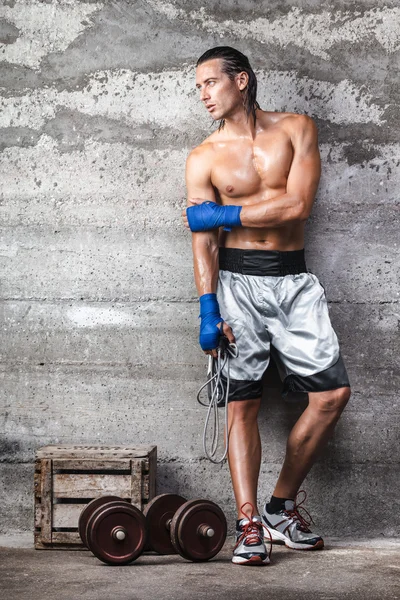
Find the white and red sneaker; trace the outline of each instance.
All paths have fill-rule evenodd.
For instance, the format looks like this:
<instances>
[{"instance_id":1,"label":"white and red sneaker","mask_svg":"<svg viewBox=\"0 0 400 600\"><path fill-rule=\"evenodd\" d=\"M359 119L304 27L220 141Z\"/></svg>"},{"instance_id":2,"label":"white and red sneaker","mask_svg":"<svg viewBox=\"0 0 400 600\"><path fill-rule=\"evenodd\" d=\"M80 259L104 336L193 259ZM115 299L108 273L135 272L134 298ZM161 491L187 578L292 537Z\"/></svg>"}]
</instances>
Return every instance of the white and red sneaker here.
<instances>
[{"instance_id":1,"label":"white and red sneaker","mask_svg":"<svg viewBox=\"0 0 400 600\"><path fill-rule=\"evenodd\" d=\"M300 502L297 502L297 495L295 500L286 500L283 508L279 511L275 513L269 513L266 504L263 511L262 518L265 530L268 531L267 538L272 540L272 542L284 542L287 547L298 550L309 550L322 549L324 546L323 538L309 529L312 519L308 512L302 505L306 498L306 493L302 490L299 492L304 494Z\"/></svg>"},{"instance_id":2,"label":"white and red sneaker","mask_svg":"<svg viewBox=\"0 0 400 600\"><path fill-rule=\"evenodd\" d=\"M232 562L235 564L250 566L260 566L270 564L270 551L267 551L266 545L264 539L264 528L261 517L253 514L254 509L251 504L252 510L250 518L246 516L236 522L236 544L234 548ZM241 510L244 515L243 510L244 504Z\"/></svg>"}]
</instances>

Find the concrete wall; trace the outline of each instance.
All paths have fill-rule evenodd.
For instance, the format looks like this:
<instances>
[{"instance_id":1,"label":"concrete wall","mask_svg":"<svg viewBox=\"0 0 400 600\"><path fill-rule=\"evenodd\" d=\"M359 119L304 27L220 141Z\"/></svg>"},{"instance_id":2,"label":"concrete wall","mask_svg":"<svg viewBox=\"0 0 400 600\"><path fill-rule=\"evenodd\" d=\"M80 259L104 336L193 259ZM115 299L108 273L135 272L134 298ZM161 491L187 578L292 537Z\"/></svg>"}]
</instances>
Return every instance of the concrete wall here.
<instances>
[{"instance_id":1,"label":"concrete wall","mask_svg":"<svg viewBox=\"0 0 400 600\"><path fill-rule=\"evenodd\" d=\"M0 6L1 80L1 259L2 363L0 499L3 532L32 528L32 469L35 449L47 443L157 443L159 451L158 491L178 491L190 497L204 496L217 500L233 520L233 499L227 466L211 466L203 457L200 437L205 410L196 404L195 394L205 375L205 359L197 345L198 307L192 272L190 236L181 226L180 212L185 203L184 166L188 151L214 129L194 90L194 60L209 47L228 43L248 54L259 77L259 102L267 110L304 112L314 117L320 130L323 175L315 207L307 229L307 263L327 287L332 319L339 336L353 386L353 396L331 443L307 479L308 507L326 535L393 536L399 521L394 507L398 496L399 283L399 102L400 9L397 1L293 0L203 2L154 0L102 2L70 0L4 0ZM259 498L270 495L283 458L286 435L305 403L283 403L274 370L269 373L260 423L264 449Z\"/></svg>"}]
</instances>

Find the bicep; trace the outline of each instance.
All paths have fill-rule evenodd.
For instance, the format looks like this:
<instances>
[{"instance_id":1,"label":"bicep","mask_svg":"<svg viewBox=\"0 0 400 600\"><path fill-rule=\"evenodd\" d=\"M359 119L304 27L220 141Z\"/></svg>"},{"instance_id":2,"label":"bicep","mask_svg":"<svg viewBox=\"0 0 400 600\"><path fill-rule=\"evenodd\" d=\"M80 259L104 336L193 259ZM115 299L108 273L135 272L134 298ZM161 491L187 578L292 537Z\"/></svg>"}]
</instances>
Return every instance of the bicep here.
<instances>
[{"instance_id":1,"label":"bicep","mask_svg":"<svg viewBox=\"0 0 400 600\"><path fill-rule=\"evenodd\" d=\"M306 117L301 119L301 123L292 139L294 154L292 163L287 181L287 193L295 195L304 203L307 216L311 210L317 190L319 182L321 170L321 164L318 143L318 135L316 126L312 119Z\"/></svg>"},{"instance_id":2,"label":"bicep","mask_svg":"<svg viewBox=\"0 0 400 600\"><path fill-rule=\"evenodd\" d=\"M187 159L185 176L186 180L187 196L187 206L193 206L189 199L194 198L199 198L216 202L216 196L214 188L211 182L211 172L206 160L203 156L199 156L195 150ZM218 230L207 231L192 233L193 243L193 249L198 251L203 246L216 245L218 238Z\"/></svg>"},{"instance_id":3,"label":"bicep","mask_svg":"<svg viewBox=\"0 0 400 600\"><path fill-rule=\"evenodd\" d=\"M186 168L186 182L188 205L190 205L190 198L200 198L207 200L216 201L216 197L214 189L211 182L211 170L205 157L192 152L187 159Z\"/></svg>"}]
</instances>

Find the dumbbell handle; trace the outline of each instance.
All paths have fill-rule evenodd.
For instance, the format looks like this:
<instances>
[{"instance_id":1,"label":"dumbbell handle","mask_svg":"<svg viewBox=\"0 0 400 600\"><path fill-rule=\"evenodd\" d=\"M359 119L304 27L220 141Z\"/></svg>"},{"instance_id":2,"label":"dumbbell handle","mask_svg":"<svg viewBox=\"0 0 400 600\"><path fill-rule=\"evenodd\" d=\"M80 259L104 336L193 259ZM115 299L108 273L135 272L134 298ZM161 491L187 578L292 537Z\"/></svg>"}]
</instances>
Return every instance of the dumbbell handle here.
<instances>
[{"instance_id":1,"label":"dumbbell handle","mask_svg":"<svg viewBox=\"0 0 400 600\"><path fill-rule=\"evenodd\" d=\"M207 524L202 524L198 527L197 531L198 535L205 537L209 537L210 538L214 536L215 535L215 531Z\"/></svg>"},{"instance_id":2,"label":"dumbbell handle","mask_svg":"<svg viewBox=\"0 0 400 600\"><path fill-rule=\"evenodd\" d=\"M198 527L197 532L197 534L204 537L212 537L215 535L215 531L207 524L202 524ZM170 530L172 521L172 519L168 519L165 524L167 529Z\"/></svg>"},{"instance_id":3,"label":"dumbbell handle","mask_svg":"<svg viewBox=\"0 0 400 600\"><path fill-rule=\"evenodd\" d=\"M117 541L121 541L125 540L127 533L126 529L124 527L118 526L114 528L112 532L112 537Z\"/></svg>"}]
</instances>

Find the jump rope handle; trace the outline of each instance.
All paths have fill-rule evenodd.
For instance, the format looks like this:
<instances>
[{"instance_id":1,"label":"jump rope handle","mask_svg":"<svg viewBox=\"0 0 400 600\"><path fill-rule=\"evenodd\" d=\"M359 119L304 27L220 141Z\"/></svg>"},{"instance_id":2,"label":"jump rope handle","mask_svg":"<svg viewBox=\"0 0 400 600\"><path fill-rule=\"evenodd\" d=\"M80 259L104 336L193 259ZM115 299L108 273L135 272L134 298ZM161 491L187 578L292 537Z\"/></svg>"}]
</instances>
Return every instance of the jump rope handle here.
<instances>
[{"instance_id":1,"label":"jump rope handle","mask_svg":"<svg viewBox=\"0 0 400 600\"><path fill-rule=\"evenodd\" d=\"M238 350L236 344L234 343L230 343L228 339L225 335L221 335L219 343L218 349L220 349L222 357L225 353L228 353L231 357L235 358L238 354Z\"/></svg>"}]
</instances>

